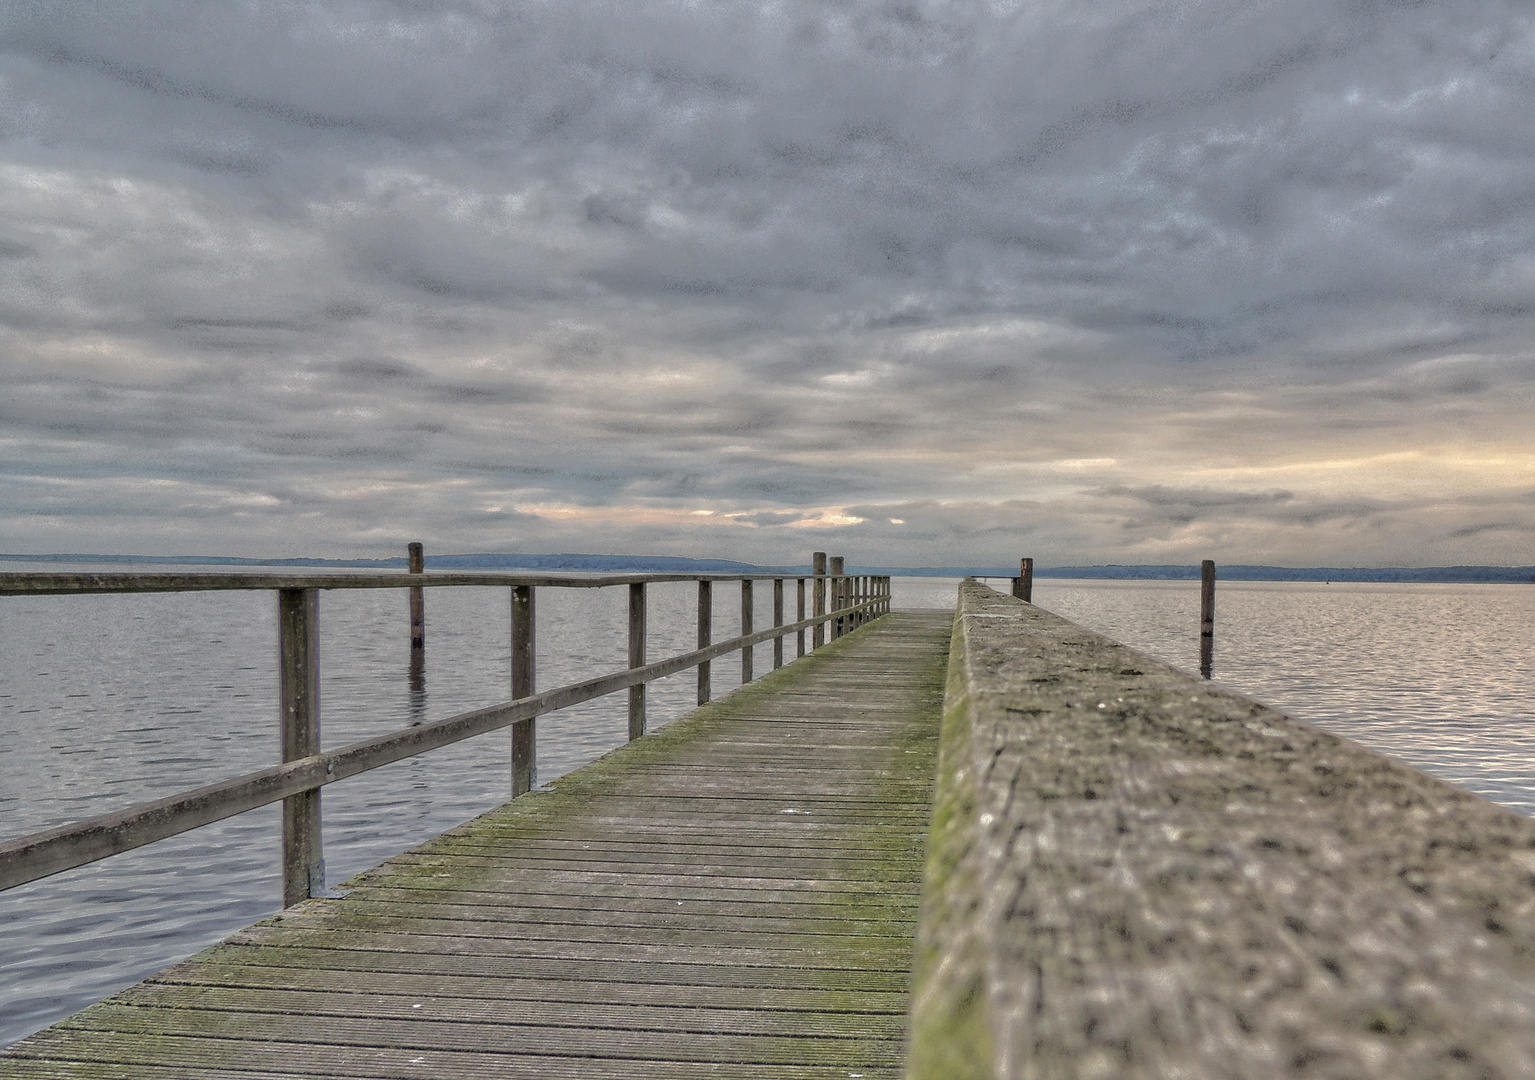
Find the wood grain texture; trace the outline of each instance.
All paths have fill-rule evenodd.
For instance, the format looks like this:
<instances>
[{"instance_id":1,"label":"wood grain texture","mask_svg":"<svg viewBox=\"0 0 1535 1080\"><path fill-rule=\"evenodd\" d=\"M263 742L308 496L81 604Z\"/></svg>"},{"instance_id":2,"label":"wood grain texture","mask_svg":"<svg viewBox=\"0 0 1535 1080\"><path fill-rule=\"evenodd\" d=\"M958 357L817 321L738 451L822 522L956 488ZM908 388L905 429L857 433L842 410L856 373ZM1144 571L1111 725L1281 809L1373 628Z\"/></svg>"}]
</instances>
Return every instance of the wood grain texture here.
<instances>
[{"instance_id":1,"label":"wood grain texture","mask_svg":"<svg viewBox=\"0 0 1535 1080\"><path fill-rule=\"evenodd\" d=\"M941 615L889 615L537 791L358 876L343 900L309 900L0 1053L0 1076L220 1080L290 1077L891 1078L898 1076L949 635L949 617Z\"/></svg>"}]
</instances>

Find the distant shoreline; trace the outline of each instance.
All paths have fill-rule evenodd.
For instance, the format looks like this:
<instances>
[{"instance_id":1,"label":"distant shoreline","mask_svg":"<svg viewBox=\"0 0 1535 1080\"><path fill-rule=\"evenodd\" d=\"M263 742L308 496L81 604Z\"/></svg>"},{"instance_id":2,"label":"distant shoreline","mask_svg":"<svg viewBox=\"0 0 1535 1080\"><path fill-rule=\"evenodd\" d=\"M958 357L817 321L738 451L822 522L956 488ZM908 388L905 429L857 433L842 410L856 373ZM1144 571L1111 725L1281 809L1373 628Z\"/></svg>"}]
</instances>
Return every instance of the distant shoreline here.
<instances>
[{"instance_id":1,"label":"distant shoreline","mask_svg":"<svg viewBox=\"0 0 1535 1080\"><path fill-rule=\"evenodd\" d=\"M733 561L660 556L565 554L480 554L427 555L428 569L457 569L653 573L780 573L806 576L809 566L761 566ZM1414 568L1400 567L1287 567L1235 564L1218 566L1218 577L1225 580L1264 581L1459 583L1535 583L1535 566L1447 566ZM62 563L112 565L182 565L248 567L270 566L374 569L401 569L407 565L405 557L378 559L333 559L311 558L265 559L213 556L145 556L72 553L41 555L0 554L0 562ZM1034 577L1111 580L1197 580L1200 572L1198 565L1111 565L1036 567ZM918 577L1009 577L1017 574L1017 567L895 567L848 566L849 573Z\"/></svg>"}]
</instances>

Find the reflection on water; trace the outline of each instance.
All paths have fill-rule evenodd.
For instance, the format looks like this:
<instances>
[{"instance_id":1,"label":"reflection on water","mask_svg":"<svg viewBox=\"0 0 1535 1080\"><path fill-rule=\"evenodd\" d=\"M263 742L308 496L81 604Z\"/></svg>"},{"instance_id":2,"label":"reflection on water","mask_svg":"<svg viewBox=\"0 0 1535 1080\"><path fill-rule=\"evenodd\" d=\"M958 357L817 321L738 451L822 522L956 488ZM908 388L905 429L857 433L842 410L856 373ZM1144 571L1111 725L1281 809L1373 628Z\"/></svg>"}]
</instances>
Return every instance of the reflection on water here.
<instances>
[{"instance_id":1,"label":"reflection on water","mask_svg":"<svg viewBox=\"0 0 1535 1080\"><path fill-rule=\"evenodd\" d=\"M425 653L424 643L412 640L409 651L408 678L408 712L412 726L418 726L426 721L426 698Z\"/></svg>"},{"instance_id":2,"label":"reflection on water","mask_svg":"<svg viewBox=\"0 0 1535 1080\"><path fill-rule=\"evenodd\" d=\"M275 601L269 593L0 598L0 836L16 836L269 765L277 759ZM1519 586L1225 582L1217 588L1219 682L1527 813L1535 812L1535 733L1528 690L1535 672L1535 588ZM0 895L0 1044L63 1016L274 911L278 894L278 814L270 807ZM409 649L407 596L401 591L332 592L321 598L323 744L328 748L506 699L509 693L510 609L506 588L454 588L425 594L430 653ZM324 800L325 846L333 883L500 803L510 786L508 735L495 733L327 787ZM1200 666L1198 582L1036 581L1033 598L1042 606L1191 672ZM538 685L546 689L627 664L627 590L539 590ZM621 693L539 720L540 776L555 777L627 739L627 698ZM696 631L693 584L650 586L648 654L654 660L691 649ZM652 728L692 707L693 671L653 683L648 694ZM956 581L898 578L892 582L896 607L953 607ZM739 628L738 589L714 590L715 641ZM739 683L739 659L713 661L717 694ZM754 653L756 672L771 668L771 644Z\"/></svg>"}]
</instances>

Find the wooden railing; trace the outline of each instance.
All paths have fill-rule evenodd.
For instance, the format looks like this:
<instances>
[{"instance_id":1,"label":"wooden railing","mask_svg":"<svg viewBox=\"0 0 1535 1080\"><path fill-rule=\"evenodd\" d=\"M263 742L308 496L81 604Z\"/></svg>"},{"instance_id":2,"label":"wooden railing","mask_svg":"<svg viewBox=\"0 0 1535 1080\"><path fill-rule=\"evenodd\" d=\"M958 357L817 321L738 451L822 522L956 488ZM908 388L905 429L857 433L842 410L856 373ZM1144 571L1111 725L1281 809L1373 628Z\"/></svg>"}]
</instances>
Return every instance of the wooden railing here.
<instances>
[{"instance_id":1,"label":"wooden railing","mask_svg":"<svg viewBox=\"0 0 1535 1080\"><path fill-rule=\"evenodd\" d=\"M740 650L743 684L753 679L752 646L772 640L774 669L784 665L784 638L795 635L797 657L806 655L807 630L813 649L890 610L890 579L886 576L846 576L838 558L829 574L824 555L817 554L811 575L664 574L579 576L500 573L255 574L237 573L0 573L0 595L26 595L257 590L277 593L280 764L167 797L0 843L0 891L74 868L278 801L283 801L283 904L288 906L325 891L319 791L324 785L507 726L512 728L511 793L514 798L536 788L536 717L621 690L628 690L629 739L639 739L646 731L646 683L696 667L698 702L711 698L711 660ZM412 589L412 645L421 639L419 591L422 587L507 586L511 595L511 700L327 751L320 746L318 596L325 589ZM628 587L628 668L536 693L536 590L543 588L607 588ZM646 660L646 589L653 582L697 582L698 606L697 648L652 663ZM738 580L741 590L741 634L723 642L711 642L714 584ZM754 587L757 581L772 581L773 624L762 631L753 628ZM785 581L796 582L795 620L784 622Z\"/></svg>"}]
</instances>

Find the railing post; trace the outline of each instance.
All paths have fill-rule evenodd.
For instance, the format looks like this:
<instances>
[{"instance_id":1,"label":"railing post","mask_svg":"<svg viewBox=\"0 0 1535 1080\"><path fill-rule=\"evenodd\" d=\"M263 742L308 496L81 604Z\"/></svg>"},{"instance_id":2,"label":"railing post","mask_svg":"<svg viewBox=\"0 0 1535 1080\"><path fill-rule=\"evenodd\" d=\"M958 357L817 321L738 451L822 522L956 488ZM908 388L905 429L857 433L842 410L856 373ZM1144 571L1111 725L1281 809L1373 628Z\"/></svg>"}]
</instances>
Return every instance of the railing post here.
<instances>
[{"instance_id":1,"label":"railing post","mask_svg":"<svg viewBox=\"0 0 1535 1080\"><path fill-rule=\"evenodd\" d=\"M784 626L784 578L774 578L773 583L773 625L775 628ZM773 651L773 665L774 671L782 667L784 660L784 637L780 634L774 638Z\"/></svg>"},{"instance_id":2,"label":"railing post","mask_svg":"<svg viewBox=\"0 0 1535 1080\"><path fill-rule=\"evenodd\" d=\"M283 763L320 753L318 590L295 588L278 590L278 615L280 726L280 752ZM283 907L288 907L325 892L321 815L321 790L315 789L283 799L282 826Z\"/></svg>"},{"instance_id":3,"label":"railing post","mask_svg":"<svg viewBox=\"0 0 1535 1080\"><path fill-rule=\"evenodd\" d=\"M827 613L827 556L825 552L814 552L812 557L813 591L813 617L820 618ZM826 640L826 623L817 623L812 630L812 649L820 649Z\"/></svg>"},{"instance_id":4,"label":"railing post","mask_svg":"<svg viewBox=\"0 0 1535 1080\"><path fill-rule=\"evenodd\" d=\"M697 648L702 649L708 646L712 639L712 582L708 580L698 580ZM710 700L711 692L710 681L711 663L707 661L699 664L697 670L697 704L701 706Z\"/></svg>"},{"instance_id":5,"label":"railing post","mask_svg":"<svg viewBox=\"0 0 1535 1080\"><path fill-rule=\"evenodd\" d=\"M514 700L532 696L536 691L536 640L535 591L533 586L522 585L511 588L511 693ZM536 748L536 720L531 718L511 725L511 794L514 799L537 787Z\"/></svg>"},{"instance_id":6,"label":"railing post","mask_svg":"<svg viewBox=\"0 0 1535 1080\"><path fill-rule=\"evenodd\" d=\"M752 633L753 621L753 601L754 581L748 577L741 580L741 636L745 637ZM743 685L752 681L754 672L754 646L747 645L742 647L741 664L741 681Z\"/></svg>"},{"instance_id":7,"label":"railing post","mask_svg":"<svg viewBox=\"0 0 1535 1080\"><path fill-rule=\"evenodd\" d=\"M413 586L409 588L410 643L413 654L424 649L424 602L423 591L420 586ZM408 571L412 574L420 574L424 572L424 550L421 542L410 542L408 546Z\"/></svg>"},{"instance_id":8,"label":"railing post","mask_svg":"<svg viewBox=\"0 0 1535 1080\"><path fill-rule=\"evenodd\" d=\"M1207 679L1212 678L1213 666L1213 642L1216 569L1213 560L1202 560L1201 569L1201 675Z\"/></svg>"},{"instance_id":9,"label":"railing post","mask_svg":"<svg viewBox=\"0 0 1535 1080\"><path fill-rule=\"evenodd\" d=\"M830 612L840 613L846 605L845 600L846 593L845 560L843 556L831 556L828 561L828 572L831 577L831 601ZM831 640L835 640L841 636L844 631L844 617L839 614L830 622L831 629L830 636Z\"/></svg>"},{"instance_id":10,"label":"railing post","mask_svg":"<svg viewBox=\"0 0 1535 1080\"><path fill-rule=\"evenodd\" d=\"M646 583L638 582L629 585L629 631L628 664L631 669L645 666L646 659ZM646 685L642 682L629 687L628 696L629 740L634 741L646 733Z\"/></svg>"},{"instance_id":11,"label":"railing post","mask_svg":"<svg viewBox=\"0 0 1535 1080\"><path fill-rule=\"evenodd\" d=\"M798 578L796 592L796 622L803 622L806 617L806 583L804 578ZM806 652L806 631L802 628L797 631L796 652L797 657L803 657Z\"/></svg>"},{"instance_id":12,"label":"railing post","mask_svg":"<svg viewBox=\"0 0 1535 1080\"><path fill-rule=\"evenodd\" d=\"M1020 563L1020 575L1012 580L1012 592L1013 596L1030 603L1032 602L1033 558L1021 558Z\"/></svg>"}]
</instances>

